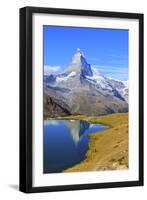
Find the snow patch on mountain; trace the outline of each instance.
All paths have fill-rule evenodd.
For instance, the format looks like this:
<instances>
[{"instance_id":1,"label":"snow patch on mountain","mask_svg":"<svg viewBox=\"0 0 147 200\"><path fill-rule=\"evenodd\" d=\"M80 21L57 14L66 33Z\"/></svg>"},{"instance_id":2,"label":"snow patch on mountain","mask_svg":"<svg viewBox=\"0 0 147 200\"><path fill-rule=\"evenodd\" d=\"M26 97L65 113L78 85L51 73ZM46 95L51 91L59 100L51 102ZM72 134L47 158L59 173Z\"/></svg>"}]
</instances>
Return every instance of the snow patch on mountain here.
<instances>
[{"instance_id":1,"label":"snow patch on mountain","mask_svg":"<svg viewBox=\"0 0 147 200\"><path fill-rule=\"evenodd\" d=\"M108 81L104 76L100 75L100 73L96 68L92 67L93 76L86 76L87 80L92 81L90 82L104 89L106 89L112 91L112 87L111 87L109 82Z\"/></svg>"},{"instance_id":2,"label":"snow patch on mountain","mask_svg":"<svg viewBox=\"0 0 147 200\"><path fill-rule=\"evenodd\" d=\"M128 101L128 92L129 82L127 81L123 81L115 79L109 78L108 79L109 81L112 86L113 87L118 91L125 100L127 103Z\"/></svg>"},{"instance_id":3,"label":"snow patch on mountain","mask_svg":"<svg viewBox=\"0 0 147 200\"><path fill-rule=\"evenodd\" d=\"M56 79L57 82L66 81L71 77L75 76L76 74L76 72L72 72L70 73L66 76L57 76Z\"/></svg>"}]
</instances>

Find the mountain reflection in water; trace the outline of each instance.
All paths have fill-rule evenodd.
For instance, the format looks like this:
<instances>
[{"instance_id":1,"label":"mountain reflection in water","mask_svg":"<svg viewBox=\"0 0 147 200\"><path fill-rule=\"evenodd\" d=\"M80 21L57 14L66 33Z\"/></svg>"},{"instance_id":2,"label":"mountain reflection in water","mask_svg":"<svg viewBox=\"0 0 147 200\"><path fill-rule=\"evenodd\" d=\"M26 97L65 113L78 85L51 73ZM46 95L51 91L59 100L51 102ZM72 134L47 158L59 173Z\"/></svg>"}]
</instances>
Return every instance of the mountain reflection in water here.
<instances>
[{"instance_id":1,"label":"mountain reflection in water","mask_svg":"<svg viewBox=\"0 0 147 200\"><path fill-rule=\"evenodd\" d=\"M74 143L77 144L79 142L80 138L89 127L90 125L89 123L85 121L69 120L67 121L65 121L65 125L69 128L69 132L72 138Z\"/></svg>"},{"instance_id":2,"label":"mountain reflection in water","mask_svg":"<svg viewBox=\"0 0 147 200\"><path fill-rule=\"evenodd\" d=\"M80 120L45 120L44 123L44 127L43 148L43 172L46 173L53 173L62 172L63 170L68 168L78 163L83 160L84 160L88 147L88 141L89 139L88 134L94 133L98 131L106 129L107 127L103 125L99 124L91 124L86 121Z\"/></svg>"}]
</instances>

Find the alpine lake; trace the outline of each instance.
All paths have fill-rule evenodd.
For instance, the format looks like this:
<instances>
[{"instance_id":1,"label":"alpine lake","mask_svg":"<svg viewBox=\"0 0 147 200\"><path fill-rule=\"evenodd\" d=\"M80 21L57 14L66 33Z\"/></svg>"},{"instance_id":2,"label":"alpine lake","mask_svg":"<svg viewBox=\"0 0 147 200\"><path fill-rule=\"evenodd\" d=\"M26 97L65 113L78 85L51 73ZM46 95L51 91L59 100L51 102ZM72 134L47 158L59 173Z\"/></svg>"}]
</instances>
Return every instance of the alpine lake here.
<instances>
[{"instance_id":1,"label":"alpine lake","mask_svg":"<svg viewBox=\"0 0 147 200\"><path fill-rule=\"evenodd\" d=\"M101 131L108 128L109 127L101 124L93 124L83 120L44 120L43 130L43 173L57 173L62 172L67 169L79 163L85 159L85 156L88 149L89 135L90 134Z\"/></svg>"}]
</instances>

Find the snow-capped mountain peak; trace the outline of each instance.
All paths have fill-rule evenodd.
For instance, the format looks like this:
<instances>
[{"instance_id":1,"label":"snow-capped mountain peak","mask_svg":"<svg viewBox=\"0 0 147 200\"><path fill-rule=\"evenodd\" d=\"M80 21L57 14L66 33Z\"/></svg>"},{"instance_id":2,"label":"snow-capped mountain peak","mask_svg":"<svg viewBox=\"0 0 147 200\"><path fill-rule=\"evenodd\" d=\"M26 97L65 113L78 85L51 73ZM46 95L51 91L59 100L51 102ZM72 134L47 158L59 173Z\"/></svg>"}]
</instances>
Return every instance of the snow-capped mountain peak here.
<instances>
[{"instance_id":1,"label":"snow-capped mountain peak","mask_svg":"<svg viewBox=\"0 0 147 200\"><path fill-rule=\"evenodd\" d=\"M72 56L72 60L67 70L68 73L69 71L69 73L73 71L75 72L79 72L80 74L81 70L81 58L82 54L80 49L78 47L77 50L73 57Z\"/></svg>"},{"instance_id":2,"label":"snow-capped mountain peak","mask_svg":"<svg viewBox=\"0 0 147 200\"><path fill-rule=\"evenodd\" d=\"M122 81L109 78L101 74L100 73L97 68L94 67L87 63L86 59L79 47L76 51L72 58L72 60L65 73L60 74L56 75L51 75L44 78L44 81L48 87L57 88L59 89L63 87L65 91L67 88L69 91L72 90L76 91L76 89L78 90L84 88L87 90L90 90L95 91L96 94L98 92L105 97L110 97L110 96L116 100L121 101L128 102L128 81Z\"/></svg>"},{"instance_id":3,"label":"snow-capped mountain peak","mask_svg":"<svg viewBox=\"0 0 147 200\"><path fill-rule=\"evenodd\" d=\"M73 57L72 60L72 61L68 67L67 72L69 73L74 71L75 72L81 73L84 76L89 75L87 76L91 76L93 75L90 64L88 64L81 50L79 49L81 48L77 48L76 52Z\"/></svg>"}]
</instances>

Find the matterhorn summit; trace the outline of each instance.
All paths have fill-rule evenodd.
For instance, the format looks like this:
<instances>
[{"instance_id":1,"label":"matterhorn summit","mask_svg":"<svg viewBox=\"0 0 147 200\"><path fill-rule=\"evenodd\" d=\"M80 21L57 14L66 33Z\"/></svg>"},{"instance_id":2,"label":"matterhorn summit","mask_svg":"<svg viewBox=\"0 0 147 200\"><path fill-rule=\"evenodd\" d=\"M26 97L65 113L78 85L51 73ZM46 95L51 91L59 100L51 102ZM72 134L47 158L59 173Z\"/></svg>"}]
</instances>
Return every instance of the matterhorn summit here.
<instances>
[{"instance_id":1,"label":"matterhorn summit","mask_svg":"<svg viewBox=\"0 0 147 200\"><path fill-rule=\"evenodd\" d=\"M72 60L71 64L68 67L67 71L69 72L73 72L73 71L78 73L82 73L84 76L89 75L87 76L92 76L92 70L90 64L88 64L85 58L83 53L82 52L80 48L77 48L76 52L73 57Z\"/></svg>"},{"instance_id":2,"label":"matterhorn summit","mask_svg":"<svg viewBox=\"0 0 147 200\"><path fill-rule=\"evenodd\" d=\"M81 56L83 56L83 53L82 53L80 48L77 48L76 52L73 57L72 60L72 64L80 64L81 62Z\"/></svg>"}]
</instances>

